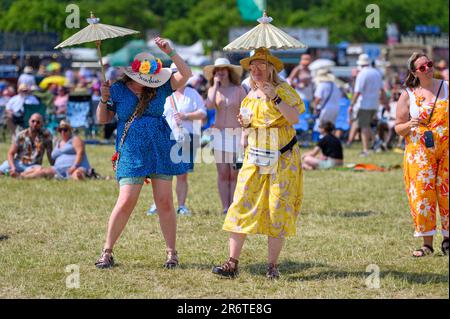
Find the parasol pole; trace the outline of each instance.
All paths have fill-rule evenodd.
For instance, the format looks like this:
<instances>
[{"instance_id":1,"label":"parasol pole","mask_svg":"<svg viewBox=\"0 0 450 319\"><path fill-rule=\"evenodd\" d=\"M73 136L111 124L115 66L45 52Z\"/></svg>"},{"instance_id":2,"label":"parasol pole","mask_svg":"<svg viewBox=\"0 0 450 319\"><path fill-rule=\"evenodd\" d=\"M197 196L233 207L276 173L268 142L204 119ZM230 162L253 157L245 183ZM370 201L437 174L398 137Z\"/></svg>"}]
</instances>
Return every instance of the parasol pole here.
<instances>
[{"instance_id":1,"label":"parasol pole","mask_svg":"<svg viewBox=\"0 0 450 319\"><path fill-rule=\"evenodd\" d=\"M265 49L265 61L266 65L265 76L268 81L268 57L267 52L269 50L267 47L267 51ZM267 17L266 6L266 2L265 2L263 14L263 17Z\"/></svg>"},{"instance_id":2,"label":"parasol pole","mask_svg":"<svg viewBox=\"0 0 450 319\"><path fill-rule=\"evenodd\" d=\"M99 40L97 41L96 42L97 51L99 59L99 60L101 67L102 78L103 82L106 82L105 72L102 58L101 47L101 41Z\"/></svg>"},{"instance_id":3,"label":"parasol pole","mask_svg":"<svg viewBox=\"0 0 450 319\"><path fill-rule=\"evenodd\" d=\"M98 55L101 68L102 78L103 82L106 82L105 72L102 58L101 47L101 40L97 40L96 43L97 53ZM90 19L94 19L96 18L92 11L90 13Z\"/></svg>"}]
</instances>

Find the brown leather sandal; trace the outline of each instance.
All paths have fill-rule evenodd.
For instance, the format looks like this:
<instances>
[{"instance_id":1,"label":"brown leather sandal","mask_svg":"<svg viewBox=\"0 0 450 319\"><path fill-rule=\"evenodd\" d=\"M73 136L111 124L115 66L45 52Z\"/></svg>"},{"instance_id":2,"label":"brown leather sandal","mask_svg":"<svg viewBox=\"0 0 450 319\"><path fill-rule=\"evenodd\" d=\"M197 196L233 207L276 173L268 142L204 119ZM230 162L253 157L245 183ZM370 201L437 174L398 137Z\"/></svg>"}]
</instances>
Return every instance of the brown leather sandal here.
<instances>
[{"instance_id":1,"label":"brown leather sandal","mask_svg":"<svg viewBox=\"0 0 450 319\"><path fill-rule=\"evenodd\" d=\"M230 278L233 278L237 276L239 272L238 269L238 265L239 261L238 260L231 257L222 265L213 267L212 272L217 275L219 275ZM234 266L232 266L232 263L234 263Z\"/></svg>"},{"instance_id":2,"label":"brown leather sandal","mask_svg":"<svg viewBox=\"0 0 450 319\"><path fill-rule=\"evenodd\" d=\"M179 263L178 254L177 256L177 251L169 250L166 251L167 255L167 259L163 266L168 269L172 269L177 267Z\"/></svg>"},{"instance_id":3,"label":"brown leather sandal","mask_svg":"<svg viewBox=\"0 0 450 319\"><path fill-rule=\"evenodd\" d=\"M112 254L112 249L103 249L101 254L100 258L96 261L95 266L100 269L104 269L113 267L115 263Z\"/></svg>"},{"instance_id":4,"label":"brown leather sandal","mask_svg":"<svg viewBox=\"0 0 450 319\"><path fill-rule=\"evenodd\" d=\"M421 248L413 251L413 257L417 258L422 257L426 257L424 256L430 255L434 253L434 248L429 245L424 244Z\"/></svg>"},{"instance_id":5,"label":"brown leather sandal","mask_svg":"<svg viewBox=\"0 0 450 319\"><path fill-rule=\"evenodd\" d=\"M267 278L272 280L275 279L279 279L280 275L280 274L278 270L278 265L277 265L273 263L269 263L267 267L267 271L266 276Z\"/></svg>"}]
</instances>

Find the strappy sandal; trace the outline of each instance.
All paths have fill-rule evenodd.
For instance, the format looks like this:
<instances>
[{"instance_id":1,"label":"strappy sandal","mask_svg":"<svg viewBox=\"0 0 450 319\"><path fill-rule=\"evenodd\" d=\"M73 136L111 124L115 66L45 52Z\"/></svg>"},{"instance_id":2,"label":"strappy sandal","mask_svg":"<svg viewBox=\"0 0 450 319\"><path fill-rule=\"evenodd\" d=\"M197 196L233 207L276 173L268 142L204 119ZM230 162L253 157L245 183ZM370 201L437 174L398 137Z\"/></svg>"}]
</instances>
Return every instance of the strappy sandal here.
<instances>
[{"instance_id":1,"label":"strappy sandal","mask_svg":"<svg viewBox=\"0 0 450 319\"><path fill-rule=\"evenodd\" d=\"M114 259L112 255L112 249L103 249L101 254L100 258L96 261L95 266L100 269L104 269L113 267L115 263L114 264Z\"/></svg>"},{"instance_id":2,"label":"strappy sandal","mask_svg":"<svg viewBox=\"0 0 450 319\"><path fill-rule=\"evenodd\" d=\"M239 272L238 271L238 265L239 261L238 260L231 257L230 257L227 262L226 262L222 265L213 267L212 271L214 274L230 278L233 278L237 276ZM232 266L232 263L234 263L234 266Z\"/></svg>"},{"instance_id":3,"label":"strappy sandal","mask_svg":"<svg viewBox=\"0 0 450 319\"><path fill-rule=\"evenodd\" d=\"M164 268L168 269L172 269L177 267L179 263L177 252L178 251L168 250L167 251L167 259L163 266Z\"/></svg>"},{"instance_id":4,"label":"strappy sandal","mask_svg":"<svg viewBox=\"0 0 450 319\"><path fill-rule=\"evenodd\" d=\"M442 241L441 245L441 249L444 255L449 255L449 238L446 238Z\"/></svg>"},{"instance_id":5,"label":"strappy sandal","mask_svg":"<svg viewBox=\"0 0 450 319\"><path fill-rule=\"evenodd\" d=\"M420 258L418 257L422 257L433 254L434 252L434 248L429 245L423 245L421 248L414 251L413 252L413 257ZM420 253L416 255L415 253Z\"/></svg>"},{"instance_id":6,"label":"strappy sandal","mask_svg":"<svg viewBox=\"0 0 450 319\"><path fill-rule=\"evenodd\" d=\"M277 265L272 263L269 263L267 267L267 271L266 276L267 278L272 280L277 279L279 279L280 275L280 274L278 270Z\"/></svg>"}]
</instances>

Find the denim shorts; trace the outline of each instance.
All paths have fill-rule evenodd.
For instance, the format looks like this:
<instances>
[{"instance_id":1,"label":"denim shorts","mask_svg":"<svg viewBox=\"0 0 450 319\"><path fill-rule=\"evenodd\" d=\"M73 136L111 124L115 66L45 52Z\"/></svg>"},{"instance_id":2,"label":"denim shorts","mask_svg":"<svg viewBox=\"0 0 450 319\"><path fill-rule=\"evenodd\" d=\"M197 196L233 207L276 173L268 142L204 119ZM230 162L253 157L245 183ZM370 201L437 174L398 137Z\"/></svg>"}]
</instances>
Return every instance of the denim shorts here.
<instances>
[{"instance_id":1,"label":"denim shorts","mask_svg":"<svg viewBox=\"0 0 450 319\"><path fill-rule=\"evenodd\" d=\"M21 173L26 171L34 167L38 167L41 165L33 164L24 164L20 161L16 159L14 161L15 168L16 166L16 171L17 173ZM0 171L4 174L11 169L9 164L7 160L0 165Z\"/></svg>"},{"instance_id":2,"label":"denim shorts","mask_svg":"<svg viewBox=\"0 0 450 319\"><path fill-rule=\"evenodd\" d=\"M326 159L320 160L319 163L318 168L321 169L329 169L335 167L341 166L344 165L340 162L338 162L334 159L332 158L328 158Z\"/></svg>"},{"instance_id":3,"label":"denim shorts","mask_svg":"<svg viewBox=\"0 0 450 319\"><path fill-rule=\"evenodd\" d=\"M118 182L120 186L129 185L140 185L144 184L146 178L153 179L159 179L163 180L172 181L173 177L172 175L158 174L152 174L147 177L126 177L120 178Z\"/></svg>"}]
</instances>

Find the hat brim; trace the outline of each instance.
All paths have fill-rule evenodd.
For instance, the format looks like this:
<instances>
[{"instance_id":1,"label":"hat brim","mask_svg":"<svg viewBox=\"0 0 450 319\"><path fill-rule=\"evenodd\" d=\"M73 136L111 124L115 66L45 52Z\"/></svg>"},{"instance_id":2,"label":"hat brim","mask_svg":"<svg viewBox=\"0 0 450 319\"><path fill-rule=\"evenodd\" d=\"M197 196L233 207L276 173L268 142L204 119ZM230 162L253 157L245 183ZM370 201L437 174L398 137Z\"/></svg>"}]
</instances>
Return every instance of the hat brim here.
<instances>
[{"instance_id":1,"label":"hat brim","mask_svg":"<svg viewBox=\"0 0 450 319\"><path fill-rule=\"evenodd\" d=\"M336 81L336 77L333 75L320 75L315 77L314 80L315 83L326 82L334 82Z\"/></svg>"},{"instance_id":2,"label":"hat brim","mask_svg":"<svg viewBox=\"0 0 450 319\"><path fill-rule=\"evenodd\" d=\"M173 72L168 68L162 68L158 74L143 74L138 72L134 72L131 67L124 68L124 73L133 80L142 85L147 87L156 88L161 86L167 82L170 78Z\"/></svg>"},{"instance_id":3,"label":"hat brim","mask_svg":"<svg viewBox=\"0 0 450 319\"><path fill-rule=\"evenodd\" d=\"M240 82L241 76L242 78L243 70L241 66L240 66L229 64L223 64L219 65L209 65L204 67L203 69L205 78L209 81L211 81L212 80L215 68L224 68L224 67L228 68L231 72L231 76L238 82Z\"/></svg>"},{"instance_id":4,"label":"hat brim","mask_svg":"<svg viewBox=\"0 0 450 319\"><path fill-rule=\"evenodd\" d=\"M251 62L255 60L266 60L274 66L277 72L279 72L283 70L284 66L282 61L276 57L270 54L266 54L268 55L256 55L245 58L239 61L241 65L244 69L248 70Z\"/></svg>"},{"instance_id":5,"label":"hat brim","mask_svg":"<svg viewBox=\"0 0 450 319\"><path fill-rule=\"evenodd\" d=\"M369 65L370 63L370 61L358 60L357 63L358 66Z\"/></svg>"}]
</instances>

